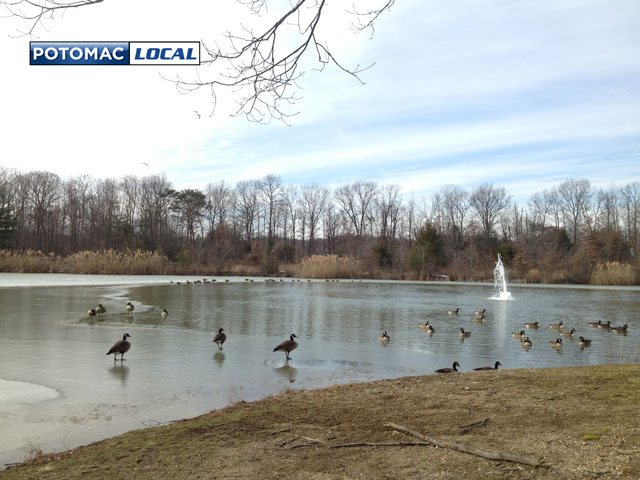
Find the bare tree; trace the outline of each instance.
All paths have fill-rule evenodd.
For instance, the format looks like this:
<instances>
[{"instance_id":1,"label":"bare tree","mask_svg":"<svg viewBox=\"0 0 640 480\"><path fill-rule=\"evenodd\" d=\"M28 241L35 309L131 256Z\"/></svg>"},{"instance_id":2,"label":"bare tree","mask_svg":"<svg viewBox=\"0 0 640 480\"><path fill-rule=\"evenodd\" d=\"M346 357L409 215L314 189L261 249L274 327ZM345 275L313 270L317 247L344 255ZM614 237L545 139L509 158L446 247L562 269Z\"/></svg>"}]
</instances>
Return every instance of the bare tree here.
<instances>
[{"instance_id":1,"label":"bare tree","mask_svg":"<svg viewBox=\"0 0 640 480\"><path fill-rule=\"evenodd\" d=\"M358 75L368 67L345 67L334 56L329 41L334 30L328 24L331 14L327 13L331 8L340 9L337 14L353 14L352 28L357 32L368 30L373 34L375 25L382 13L391 9L396 0L354 0L351 10L347 12L339 1L330 7L328 0L294 0L290 2L269 2L265 0L237 0L249 8L249 18L259 25L248 27L249 21L245 21L232 32L227 32L225 45L203 43L204 57L195 76L189 79L177 76L173 80L181 92L190 92L204 88L208 90L212 99L212 115L215 110L219 88L226 89L238 96L238 108L234 115L245 115L250 121L267 122L274 118L283 121L296 113L288 111L287 106L293 105L297 99L298 82L308 69L321 70L331 64L362 82ZM43 0L36 2L29 0L0 0L0 4L10 16L21 18L25 21L26 29L18 33L25 35L33 35L43 22L66 10L98 4L103 0Z\"/></svg>"},{"instance_id":2,"label":"bare tree","mask_svg":"<svg viewBox=\"0 0 640 480\"><path fill-rule=\"evenodd\" d=\"M587 212L591 205L592 194L590 182L585 179L575 180L577 179L571 179L560 184L557 190L564 220L572 234L572 239L576 244L580 242L578 233L581 225L587 218Z\"/></svg>"},{"instance_id":3,"label":"bare tree","mask_svg":"<svg viewBox=\"0 0 640 480\"><path fill-rule=\"evenodd\" d=\"M499 216L510 205L510 197L502 186L496 188L491 184L483 184L476 188L470 197L469 202L477 217L481 224L482 232L485 237L489 237L493 235L496 222Z\"/></svg>"},{"instance_id":4,"label":"bare tree","mask_svg":"<svg viewBox=\"0 0 640 480\"><path fill-rule=\"evenodd\" d=\"M274 220L275 222L279 202L282 191L282 181L281 177L272 174L268 174L260 181L259 186L261 192L266 206L266 219L268 226L268 231L267 235L268 243L268 250L272 247L274 231Z\"/></svg>"},{"instance_id":5,"label":"bare tree","mask_svg":"<svg viewBox=\"0 0 640 480\"><path fill-rule=\"evenodd\" d=\"M302 186L301 204L305 221L305 225L309 227L309 250L311 254L315 254L315 239L316 229L326 207L329 196L329 190L325 187L320 186L316 184L311 184Z\"/></svg>"},{"instance_id":6,"label":"bare tree","mask_svg":"<svg viewBox=\"0 0 640 480\"><path fill-rule=\"evenodd\" d=\"M247 181L241 181L236 184L235 190L237 201L236 208L240 216L244 231L246 241L250 244L252 239L256 221L259 211L259 189L260 183L256 180L251 180Z\"/></svg>"},{"instance_id":7,"label":"bare tree","mask_svg":"<svg viewBox=\"0 0 640 480\"><path fill-rule=\"evenodd\" d=\"M640 216L640 182L631 182L622 188L620 192L622 199L622 206L627 242L631 245L631 254L637 257L640 250L640 236L639 232Z\"/></svg>"},{"instance_id":8,"label":"bare tree","mask_svg":"<svg viewBox=\"0 0 640 480\"><path fill-rule=\"evenodd\" d=\"M225 225L233 207L233 192L230 186L224 180L214 183L209 183L205 189L209 219L209 233Z\"/></svg>"},{"instance_id":9,"label":"bare tree","mask_svg":"<svg viewBox=\"0 0 640 480\"><path fill-rule=\"evenodd\" d=\"M353 227L356 236L361 237L366 231L366 221L370 215L374 200L378 192L377 183L368 181L357 181L353 183L344 185L336 189L334 193L334 197L338 205L349 219Z\"/></svg>"}]
</instances>

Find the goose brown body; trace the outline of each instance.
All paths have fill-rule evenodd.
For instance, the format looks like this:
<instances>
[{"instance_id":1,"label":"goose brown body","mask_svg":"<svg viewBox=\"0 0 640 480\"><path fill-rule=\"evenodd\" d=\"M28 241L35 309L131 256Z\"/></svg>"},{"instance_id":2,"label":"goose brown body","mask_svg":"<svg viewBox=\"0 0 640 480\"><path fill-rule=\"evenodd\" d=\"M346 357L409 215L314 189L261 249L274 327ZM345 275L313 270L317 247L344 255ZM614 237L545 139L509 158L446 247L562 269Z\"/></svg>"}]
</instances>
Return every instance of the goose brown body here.
<instances>
[{"instance_id":1,"label":"goose brown body","mask_svg":"<svg viewBox=\"0 0 640 480\"><path fill-rule=\"evenodd\" d=\"M434 371L437 373L441 374L458 372L457 367L460 367L460 364L456 361L452 364L452 368L442 368Z\"/></svg>"},{"instance_id":2,"label":"goose brown body","mask_svg":"<svg viewBox=\"0 0 640 480\"><path fill-rule=\"evenodd\" d=\"M213 340L213 343L217 343L219 350L222 350L222 346L226 339L227 338L225 333L224 332L223 328L220 328Z\"/></svg>"},{"instance_id":3,"label":"goose brown body","mask_svg":"<svg viewBox=\"0 0 640 480\"><path fill-rule=\"evenodd\" d=\"M127 340L130 336L128 333L125 333L121 341L116 342L107 353L106 355L114 354L114 363L116 360L119 353L121 356L121 361L123 361L123 355L130 349L131 345Z\"/></svg>"},{"instance_id":4,"label":"goose brown body","mask_svg":"<svg viewBox=\"0 0 640 480\"><path fill-rule=\"evenodd\" d=\"M274 352L282 350L285 352L286 358L288 361L290 358L289 353L294 350L298 347L298 343L293 339L298 337L292 333L289 340L285 340L273 349L273 353Z\"/></svg>"},{"instance_id":5,"label":"goose brown body","mask_svg":"<svg viewBox=\"0 0 640 480\"><path fill-rule=\"evenodd\" d=\"M489 366L485 366L472 369L476 371L491 370L498 370L498 367L502 365L501 364L499 361L496 361L494 367Z\"/></svg>"}]
</instances>

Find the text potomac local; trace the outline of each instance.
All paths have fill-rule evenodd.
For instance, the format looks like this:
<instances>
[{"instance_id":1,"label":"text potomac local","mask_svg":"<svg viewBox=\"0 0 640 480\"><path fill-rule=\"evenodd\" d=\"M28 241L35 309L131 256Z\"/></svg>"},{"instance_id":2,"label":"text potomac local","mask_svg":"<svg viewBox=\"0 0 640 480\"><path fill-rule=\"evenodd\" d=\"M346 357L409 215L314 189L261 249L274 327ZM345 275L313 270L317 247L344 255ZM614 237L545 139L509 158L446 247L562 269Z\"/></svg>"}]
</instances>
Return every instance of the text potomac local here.
<instances>
[{"instance_id":1,"label":"text potomac local","mask_svg":"<svg viewBox=\"0 0 640 480\"><path fill-rule=\"evenodd\" d=\"M200 65L200 42L183 41L169 42L42 42L31 41L30 46L30 65Z\"/></svg>"}]
</instances>

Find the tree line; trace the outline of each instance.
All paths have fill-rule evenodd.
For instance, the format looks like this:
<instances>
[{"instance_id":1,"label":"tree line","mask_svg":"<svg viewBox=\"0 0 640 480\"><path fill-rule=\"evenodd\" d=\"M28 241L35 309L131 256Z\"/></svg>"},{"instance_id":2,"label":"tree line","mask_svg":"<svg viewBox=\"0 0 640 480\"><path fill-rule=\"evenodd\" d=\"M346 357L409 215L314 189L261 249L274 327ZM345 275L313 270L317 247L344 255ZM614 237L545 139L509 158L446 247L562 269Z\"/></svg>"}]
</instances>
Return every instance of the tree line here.
<instances>
[{"instance_id":1,"label":"tree line","mask_svg":"<svg viewBox=\"0 0 640 480\"><path fill-rule=\"evenodd\" d=\"M599 266L616 263L631 267L637 284L640 210L640 182L602 189L594 188L588 179L569 179L551 188L534 193L525 204L519 205L504 188L487 183L468 191L456 185L446 185L430 197L417 199L403 194L399 186L359 180L331 189L318 184L286 185L277 174L231 184L223 180L210 183L203 189L175 189L165 175L96 179L86 175L66 178L47 171L20 172L0 168L0 248L17 251L34 250L65 256L84 251L141 249L161 253L181 266L206 265L216 273L230 272L230 265L244 265L264 274L276 274L283 265L295 264L311 255L337 255L357 258L363 266L362 276L467 280L486 279L493 267L496 253L501 253L514 278L536 282L588 283Z\"/></svg>"}]
</instances>

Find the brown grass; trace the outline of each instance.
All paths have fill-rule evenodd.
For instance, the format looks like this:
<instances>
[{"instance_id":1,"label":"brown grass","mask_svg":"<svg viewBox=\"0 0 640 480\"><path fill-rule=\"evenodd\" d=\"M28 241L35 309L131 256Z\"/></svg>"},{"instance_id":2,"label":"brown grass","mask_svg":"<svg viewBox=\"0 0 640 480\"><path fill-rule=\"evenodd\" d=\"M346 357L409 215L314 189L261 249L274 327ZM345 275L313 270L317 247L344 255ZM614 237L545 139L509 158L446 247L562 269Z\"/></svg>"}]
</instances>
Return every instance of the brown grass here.
<instances>
[{"instance_id":1,"label":"brown grass","mask_svg":"<svg viewBox=\"0 0 640 480\"><path fill-rule=\"evenodd\" d=\"M32 250L18 251L0 250L0 271L15 273L62 273L85 274L136 275L156 275L170 273L172 269L172 264L165 256L155 252L136 250L129 250L122 252L114 250L105 250L100 252L86 251L77 253L65 258Z\"/></svg>"},{"instance_id":2,"label":"brown grass","mask_svg":"<svg viewBox=\"0 0 640 480\"><path fill-rule=\"evenodd\" d=\"M174 480L201 478L293 479L316 480L354 478L499 480L580 480L640 478L640 434L635 420L640 396L640 365L603 365L599 366L511 370L400 378L368 383L335 386L320 390L285 392L254 403L245 402L189 420L136 431L67 452L44 455L0 473L0 479L63 479L146 478ZM396 442L416 440L384 426L392 421L436 438L494 452L504 452L544 460L543 468L489 460L444 448L428 446L402 446L342 448L331 447L359 442ZM461 428L485 419L489 420L475 429Z\"/></svg>"},{"instance_id":3,"label":"brown grass","mask_svg":"<svg viewBox=\"0 0 640 480\"><path fill-rule=\"evenodd\" d=\"M323 279L336 278L360 278L362 275L363 267L361 261L350 257L340 257L336 255L314 255L312 256L303 258L298 267L298 276L306 278L319 278Z\"/></svg>"},{"instance_id":4,"label":"brown grass","mask_svg":"<svg viewBox=\"0 0 640 480\"><path fill-rule=\"evenodd\" d=\"M634 268L631 264L627 264L618 262L609 262L605 263L598 263L595 268L591 276L590 283L598 285L634 285L636 273Z\"/></svg>"}]
</instances>

